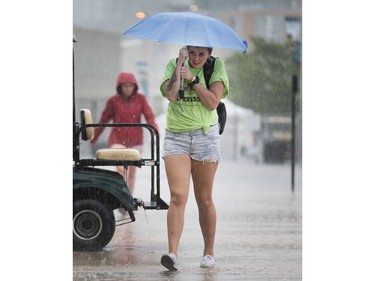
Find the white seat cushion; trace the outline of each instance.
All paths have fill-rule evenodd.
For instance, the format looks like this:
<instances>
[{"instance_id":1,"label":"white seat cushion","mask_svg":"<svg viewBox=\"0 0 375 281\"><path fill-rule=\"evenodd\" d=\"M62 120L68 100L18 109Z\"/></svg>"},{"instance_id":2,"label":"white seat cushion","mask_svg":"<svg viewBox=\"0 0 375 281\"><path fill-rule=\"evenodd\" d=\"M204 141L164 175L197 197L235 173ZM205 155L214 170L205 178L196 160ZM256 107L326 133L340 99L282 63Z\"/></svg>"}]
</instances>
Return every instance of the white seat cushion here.
<instances>
[{"instance_id":1,"label":"white seat cushion","mask_svg":"<svg viewBox=\"0 0 375 281\"><path fill-rule=\"evenodd\" d=\"M99 160L118 160L133 161L137 161L141 160L141 156L139 151L135 149L128 149L118 148L120 149L114 148L109 148L107 149L101 149L97 150L96 155L96 159Z\"/></svg>"}]
</instances>

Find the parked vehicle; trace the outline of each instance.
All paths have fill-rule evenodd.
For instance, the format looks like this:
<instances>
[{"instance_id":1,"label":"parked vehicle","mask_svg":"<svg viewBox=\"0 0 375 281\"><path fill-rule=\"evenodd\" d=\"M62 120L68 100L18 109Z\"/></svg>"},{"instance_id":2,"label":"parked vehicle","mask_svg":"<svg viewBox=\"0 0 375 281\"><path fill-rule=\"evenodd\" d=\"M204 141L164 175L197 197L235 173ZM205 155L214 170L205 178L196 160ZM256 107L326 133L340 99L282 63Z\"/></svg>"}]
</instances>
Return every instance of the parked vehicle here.
<instances>
[{"instance_id":1,"label":"parked vehicle","mask_svg":"<svg viewBox=\"0 0 375 281\"><path fill-rule=\"evenodd\" d=\"M282 163L291 158L291 118L282 116L274 116L270 117L263 117L261 120L261 126L259 136L259 146L260 162L265 163Z\"/></svg>"}]
</instances>

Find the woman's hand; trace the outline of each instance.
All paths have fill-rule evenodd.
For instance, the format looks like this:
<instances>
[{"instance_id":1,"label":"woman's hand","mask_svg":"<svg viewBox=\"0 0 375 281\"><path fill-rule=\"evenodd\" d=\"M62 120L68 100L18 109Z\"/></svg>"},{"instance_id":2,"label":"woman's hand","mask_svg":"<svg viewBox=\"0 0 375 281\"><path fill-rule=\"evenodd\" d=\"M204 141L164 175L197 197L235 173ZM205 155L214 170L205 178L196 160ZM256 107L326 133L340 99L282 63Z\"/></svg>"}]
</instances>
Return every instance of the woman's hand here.
<instances>
[{"instance_id":1,"label":"woman's hand","mask_svg":"<svg viewBox=\"0 0 375 281\"><path fill-rule=\"evenodd\" d=\"M180 78L182 78L190 82L193 77L192 73L190 71L187 67L182 66L184 62L188 56L188 49L185 45L185 47L181 48L179 52L179 56L177 64L177 68L178 66L180 70ZM181 64L179 63L182 62Z\"/></svg>"},{"instance_id":2,"label":"woman's hand","mask_svg":"<svg viewBox=\"0 0 375 281\"><path fill-rule=\"evenodd\" d=\"M188 82L192 82L190 81L192 80L194 76L191 72L189 68L182 66L180 69L180 77L188 81Z\"/></svg>"},{"instance_id":3,"label":"woman's hand","mask_svg":"<svg viewBox=\"0 0 375 281\"><path fill-rule=\"evenodd\" d=\"M188 56L188 50L186 46L182 48L181 48L179 52L179 56L177 64L180 64L180 66L183 64Z\"/></svg>"}]
</instances>

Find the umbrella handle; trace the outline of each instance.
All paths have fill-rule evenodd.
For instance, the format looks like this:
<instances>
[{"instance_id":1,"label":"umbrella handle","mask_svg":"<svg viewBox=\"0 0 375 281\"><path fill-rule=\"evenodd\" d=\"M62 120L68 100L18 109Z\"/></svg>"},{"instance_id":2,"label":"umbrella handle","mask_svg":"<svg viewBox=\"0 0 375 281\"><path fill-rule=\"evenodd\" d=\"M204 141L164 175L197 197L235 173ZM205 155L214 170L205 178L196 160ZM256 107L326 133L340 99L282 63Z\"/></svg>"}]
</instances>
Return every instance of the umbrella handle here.
<instances>
[{"instance_id":1,"label":"umbrella handle","mask_svg":"<svg viewBox=\"0 0 375 281\"><path fill-rule=\"evenodd\" d=\"M179 99L183 99L184 97L184 80L182 77L180 80L179 97L178 95ZM183 63L182 66L184 65Z\"/></svg>"},{"instance_id":2,"label":"umbrella handle","mask_svg":"<svg viewBox=\"0 0 375 281\"><path fill-rule=\"evenodd\" d=\"M182 77L180 80L179 98L179 99L183 99L184 97L184 80Z\"/></svg>"}]
</instances>

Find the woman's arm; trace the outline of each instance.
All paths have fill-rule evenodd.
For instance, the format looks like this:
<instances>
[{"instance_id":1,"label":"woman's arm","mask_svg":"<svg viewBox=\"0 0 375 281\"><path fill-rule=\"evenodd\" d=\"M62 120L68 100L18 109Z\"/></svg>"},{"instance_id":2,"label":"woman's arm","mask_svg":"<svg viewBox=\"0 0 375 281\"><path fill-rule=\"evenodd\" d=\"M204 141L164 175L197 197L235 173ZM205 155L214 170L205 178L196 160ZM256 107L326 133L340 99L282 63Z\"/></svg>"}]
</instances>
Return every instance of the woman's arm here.
<instances>
[{"instance_id":1,"label":"woman's arm","mask_svg":"<svg viewBox=\"0 0 375 281\"><path fill-rule=\"evenodd\" d=\"M199 97L201 102L204 106L210 110L215 110L220 102L223 96L224 92L224 85L221 81L216 81L209 86L209 90L204 87L199 83L195 84L193 87L194 91L196 92Z\"/></svg>"},{"instance_id":2,"label":"woman's arm","mask_svg":"<svg viewBox=\"0 0 375 281\"><path fill-rule=\"evenodd\" d=\"M164 91L165 89L165 96L166 96L168 100L173 101L177 100L179 90L181 81L181 77L180 72L181 72L181 68L185 60L188 55L188 52L186 47L185 47L180 50L178 59L176 64L176 68L175 71L170 79L165 82Z\"/></svg>"},{"instance_id":3,"label":"woman's arm","mask_svg":"<svg viewBox=\"0 0 375 281\"><path fill-rule=\"evenodd\" d=\"M100 124L104 124L108 123L112 118L113 120L115 109L114 101L113 97L112 97L108 99L105 107L103 111L102 112L101 117L98 123ZM104 131L105 127L96 127L94 131L94 137L91 141L92 144L95 144L102 133Z\"/></svg>"},{"instance_id":4,"label":"woman's arm","mask_svg":"<svg viewBox=\"0 0 375 281\"><path fill-rule=\"evenodd\" d=\"M156 125L155 116L151 107L148 103L146 99L147 98L143 98L143 107L142 105L143 110L143 114L145 117L147 123L154 126L157 129L159 129L157 123Z\"/></svg>"}]
</instances>

